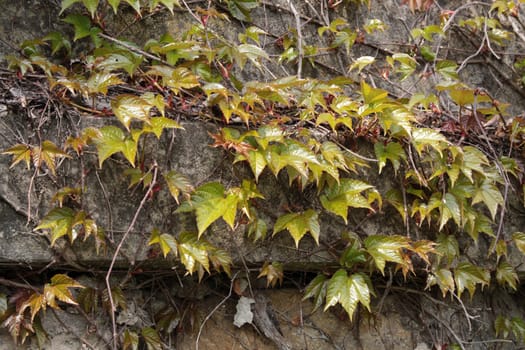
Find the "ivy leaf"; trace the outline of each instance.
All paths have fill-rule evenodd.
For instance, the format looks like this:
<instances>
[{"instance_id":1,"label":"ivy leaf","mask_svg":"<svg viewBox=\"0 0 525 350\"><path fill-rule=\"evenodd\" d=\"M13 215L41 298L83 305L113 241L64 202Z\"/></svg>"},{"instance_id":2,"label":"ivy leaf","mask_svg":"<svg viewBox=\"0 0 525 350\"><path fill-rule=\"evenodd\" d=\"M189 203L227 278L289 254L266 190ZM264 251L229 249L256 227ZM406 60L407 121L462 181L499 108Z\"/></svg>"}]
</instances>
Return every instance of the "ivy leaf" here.
<instances>
[{"instance_id":1,"label":"ivy leaf","mask_svg":"<svg viewBox=\"0 0 525 350\"><path fill-rule=\"evenodd\" d=\"M250 11L258 6L257 0L227 0L228 8L231 15L235 18L241 21L251 22Z\"/></svg>"},{"instance_id":2,"label":"ivy leaf","mask_svg":"<svg viewBox=\"0 0 525 350\"><path fill-rule=\"evenodd\" d=\"M151 233L151 236L148 245L152 245L158 243L160 247L163 253L165 259L167 255L171 250L175 254L177 254L177 241L172 235L164 233L161 234L158 229L154 228Z\"/></svg>"},{"instance_id":3,"label":"ivy leaf","mask_svg":"<svg viewBox=\"0 0 525 350\"><path fill-rule=\"evenodd\" d=\"M160 337L158 333L154 328L150 327L146 327L141 330L141 334L147 346L147 350L163 350L162 342Z\"/></svg>"},{"instance_id":4,"label":"ivy leaf","mask_svg":"<svg viewBox=\"0 0 525 350\"><path fill-rule=\"evenodd\" d=\"M365 104L369 104L369 105L386 101L388 97L388 92L385 90L374 88L366 83L367 82L362 81L361 86L361 93L362 93Z\"/></svg>"},{"instance_id":5,"label":"ivy leaf","mask_svg":"<svg viewBox=\"0 0 525 350\"><path fill-rule=\"evenodd\" d=\"M127 328L124 332L124 337L122 347L123 345L123 350L138 350L139 342L139 338L137 333L128 329Z\"/></svg>"},{"instance_id":6,"label":"ivy leaf","mask_svg":"<svg viewBox=\"0 0 525 350\"><path fill-rule=\"evenodd\" d=\"M356 273L348 276L346 271L343 269L339 269L331 278L328 282L325 311L330 307L340 303L348 314L351 320L359 302L366 307L370 312L370 290L367 278L363 273Z\"/></svg>"},{"instance_id":7,"label":"ivy leaf","mask_svg":"<svg viewBox=\"0 0 525 350\"><path fill-rule=\"evenodd\" d=\"M365 252L360 248L360 243L356 240L353 244L345 249L341 255L339 259L339 263L343 266L348 268L352 268L356 263L365 263L366 259Z\"/></svg>"},{"instance_id":8,"label":"ivy leaf","mask_svg":"<svg viewBox=\"0 0 525 350\"><path fill-rule=\"evenodd\" d=\"M124 83L116 74L105 71L100 72L96 72L92 73L86 83L86 87L87 91L86 92L90 95L94 94L99 93L106 95L110 86L118 85Z\"/></svg>"},{"instance_id":9,"label":"ivy leaf","mask_svg":"<svg viewBox=\"0 0 525 350\"><path fill-rule=\"evenodd\" d=\"M512 234L512 239L514 243L518 249L522 254L525 254L525 233L521 232L516 232Z\"/></svg>"},{"instance_id":10,"label":"ivy leaf","mask_svg":"<svg viewBox=\"0 0 525 350\"><path fill-rule=\"evenodd\" d=\"M66 235L70 235L76 214L74 210L67 207L61 208L55 208L50 211L42 220L35 230L49 229L51 234L51 246L53 246L56 240L61 237Z\"/></svg>"},{"instance_id":11,"label":"ivy leaf","mask_svg":"<svg viewBox=\"0 0 525 350\"><path fill-rule=\"evenodd\" d=\"M205 270L209 272L209 262L207 248L209 248L203 241L199 241L198 235L188 232L182 232L178 238L178 245L177 247L181 263L184 265L187 271L190 275L198 269L198 264L200 264Z\"/></svg>"},{"instance_id":12,"label":"ivy leaf","mask_svg":"<svg viewBox=\"0 0 525 350\"><path fill-rule=\"evenodd\" d=\"M54 55L63 48L64 48L69 56L71 53L71 45L70 41L65 38L62 33L58 32L59 31L55 31L48 34L42 38L42 40L50 42L52 51L51 54Z\"/></svg>"},{"instance_id":13,"label":"ivy leaf","mask_svg":"<svg viewBox=\"0 0 525 350\"><path fill-rule=\"evenodd\" d=\"M241 69L243 69L246 59L250 60L256 67L260 68L261 65L259 61L260 59L264 59L268 60L270 59L266 51L259 47L251 44L240 44L237 48L239 55L237 61Z\"/></svg>"},{"instance_id":14,"label":"ivy leaf","mask_svg":"<svg viewBox=\"0 0 525 350\"><path fill-rule=\"evenodd\" d=\"M368 253L374 260L376 266L384 276L384 268L387 261L394 262L402 265L406 264L402 252L403 249L410 249L410 245L406 237L397 235L390 236L382 235L373 235L366 238L364 241L365 248Z\"/></svg>"},{"instance_id":15,"label":"ivy leaf","mask_svg":"<svg viewBox=\"0 0 525 350\"><path fill-rule=\"evenodd\" d=\"M164 117L153 117L149 120L149 124L143 125L143 132L150 132L154 133L159 140L164 129L183 129L183 127L176 121L172 119Z\"/></svg>"},{"instance_id":16,"label":"ivy leaf","mask_svg":"<svg viewBox=\"0 0 525 350\"><path fill-rule=\"evenodd\" d=\"M132 77L134 72L138 69L143 60L142 56L136 55L130 51L126 51L122 50L122 51L115 52L104 55L104 59L100 62L96 64L97 68L104 71L112 71L122 69L128 73ZM100 55L100 52L95 52L95 54Z\"/></svg>"},{"instance_id":17,"label":"ivy leaf","mask_svg":"<svg viewBox=\"0 0 525 350\"><path fill-rule=\"evenodd\" d=\"M167 184L170 193L177 203L178 205L179 203L178 197L181 192L187 196L194 190L193 186L188 178L184 175L173 170L162 174Z\"/></svg>"},{"instance_id":18,"label":"ivy leaf","mask_svg":"<svg viewBox=\"0 0 525 350\"><path fill-rule=\"evenodd\" d=\"M31 316L31 322L33 322L36 315L41 309L45 310L47 305L47 302L44 295L38 292L33 292L29 298L20 306L20 311L21 315L28 306L30 308Z\"/></svg>"},{"instance_id":19,"label":"ivy leaf","mask_svg":"<svg viewBox=\"0 0 525 350\"><path fill-rule=\"evenodd\" d=\"M266 222L262 219L258 217L256 217L249 223L247 235L249 237L255 242L266 237L267 233L267 226Z\"/></svg>"},{"instance_id":20,"label":"ivy leaf","mask_svg":"<svg viewBox=\"0 0 525 350\"><path fill-rule=\"evenodd\" d=\"M406 160L407 156L402 146L397 142L389 142L385 145L381 142L376 142L374 145L374 149L376 156L378 160L379 172L380 174L388 159L393 164L394 170L396 174L400 166L400 160Z\"/></svg>"},{"instance_id":21,"label":"ivy leaf","mask_svg":"<svg viewBox=\"0 0 525 350\"><path fill-rule=\"evenodd\" d=\"M485 179L482 183L480 187L476 188L474 196L472 200L472 204L482 202L486 205L489 210L491 214L492 220L494 220L497 213L498 206L504 204L504 199L496 185L489 180L490 179Z\"/></svg>"},{"instance_id":22,"label":"ivy leaf","mask_svg":"<svg viewBox=\"0 0 525 350\"><path fill-rule=\"evenodd\" d=\"M517 286L519 282L518 276L515 270L512 265L505 261L501 261L498 265L496 271L496 278L498 282L501 286L507 285L515 291L517 291Z\"/></svg>"},{"instance_id":23,"label":"ivy leaf","mask_svg":"<svg viewBox=\"0 0 525 350\"><path fill-rule=\"evenodd\" d=\"M17 144L2 152L2 154L8 154L13 156L12 161L10 168L14 167L15 165L21 161L25 161L28 171L30 168L30 164L32 152L31 151L31 146L29 145L21 144Z\"/></svg>"},{"instance_id":24,"label":"ivy leaf","mask_svg":"<svg viewBox=\"0 0 525 350\"><path fill-rule=\"evenodd\" d=\"M7 297L5 294L1 293L0 294L0 319L3 319L4 314L7 310L8 308L7 301Z\"/></svg>"},{"instance_id":25,"label":"ivy leaf","mask_svg":"<svg viewBox=\"0 0 525 350\"><path fill-rule=\"evenodd\" d=\"M33 161L35 168L40 168L44 163L54 176L56 175L55 162L56 158L70 158L70 156L62 150L57 147L54 143L48 140L42 142L41 147L33 147L32 154Z\"/></svg>"},{"instance_id":26,"label":"ivy leaf","mask_svg":"<svg viewBox=\"0 0 525 350\"><path fill-rule=\"evenodd\" d=\"M371 56L361 56L353 62L349 69L349 71L351 71L357 68L359 73L367 66L373 64L375 61L375 57Z\"/></svg>"},{"instance_id":27,"label":"ivy leaf","mask_svg":"<svg viewBox=\"0 0 525 350\"><path fill-rule=\"evenodd\" d=\"M417 152L421 155L421 152L429 146L435 150L442 156L443 145L449 145L449 142L444 135L437 131L429 128L417 128L412 131L412 138L411 140Z\"/></svg>"},{"instance_id":28,"label":"ivy leaf","mask_svg":"<svg viewBox=\"0 0 525 350\"><path fill-rule=\"evenodd\" d=\"M455 289L455 285L453 276L451 270L444 268L442 268L428 275L426 289L430 288L432 286L437 284L442 292L444 298L449 291L453 293Z\"/></svg>"},{"instance_id":29,"label":"ivy leaf","mask_svg":"<svg viewBox=\"0 0 525 350\"><path fill-rule=\"evenodd\" d=\"M85 288L83 286L73 279L66 275L62 274L56 274L51 279L51 283L46 284L44 287L44 294L46 301L48 305L54 308L58 308L55 299L70 304L74 305L78 305L71 293L70 288Z\"/></svg>"},{"instance_id":30,"label":"ivy leaf","mask_svg":"<svg viewBox=\"0 0 525 350\"><path fill-rule=\"evenodd\" d=\"M173 10L174 6L180 7L181 6L179 2L179 0L150 0L150 10L153 11L153 10L159 3L162 4L173 14Z\"/></svg>"},{"instance_id":31,"label":"ivy leaf","mask_svg":"<svg viewBox=\"0 0 525 350\"><path fill-rule=\"evenodd\" d=\"M267 282L267 289L271 284L272 288L276 286L277 282L281 285L283 281L284 274L283 272L283 268L282 264L278 262L274 262L270 263L269 262L265 262L261 269L259 275L256 277L259 278L266 276Z\"/></svg>"},{"instance_id":32,"label":"ivy leaf","mask_svg":"<svg viewBox=\"0 0 525 350\"><path fill-rule=\"evenodd\" d=\"M117 14L117 10L119 5L122 0L107 0L108 2L111 6L114 12L114 14Z\"/></svg>"},{"instance_id":33,"label":"ivy leaf","mask_svg":"<svg viewBox=\"0 0 525 350\"><path fill-rule=\"evenodd\" d=\"M148 75L161 76L163 85L170 88L177 95L181 89L190 89L200 85L199 81L197 76L192 73L188 68L183 67L173 68L166 66L157 65L152 68L146 73Z\"/></svg>"},{"instance_id":34,"label":"ivy leaf","mask_svg":"<svg viewBox=\"0 0 525 350\"><path fill-rule=\"evenodd\" d=\"M138 96L129 94L124 94L118 96L111 104L114 114L125 127L129 132L129 127L132 120L139 120L150 124L150 111L153 106L144 99Z\"/></svg>"},{"instance_id":35,"label":"ivy leaf","mask_svg":"<svg viewBox=\"0 0 525 350\"><path fill-rule=\"evenodd\" d=\"M74 26L74 32L75 30L74 38L74 42L85 37L90 36L91 32L91 20L87 17L82 15L74 14L69 14L63 21Z\"/></svg>"},{"instance_id":36,"label":"ivy leaf","mask_svg":"<svg viewBox=\"0 0 525 350\"><path fill-rule=\"evenodd\" d=\"M490 281L490 273L486 270L480 267L465 262L459 264L454 270L454 278L456 285L458 297L460 297L465 288L470 292L471 299L475 291L477 283L483 285L481 286L489 285Z\"/></svg>"},{"instance_id":37,"label":"ivy leaf","mask_svg":"<svg viewBox=\"0 0 525 350\"><path fill-rule=\"evenodd\" d=\"M312 209L306 211L301 213L291 213L280 216L274 225L274 235L283 230L287 229L295 241L297 249L300 241L308 231L318 245L319 243L320 228L318 220L318 213Z\"/></svg>"},{"instance_id":38,"label":"ivy leaf","mask_svg":"<svg viewBox=\"0 0 525 350\"><path fill-rule=\"evenodd\" d=\"M232 259L230 255L225 250L217 248L210 249L208 251L208 257L210 262L216 271L220 272L221 268L231 278L231 271Z\"/></svg>"},{"instance_id":39,"label":"ivy leaf","mask_svg":"<svg viewBox=\"0 0 525 350\"><path fill-rule=\"evenodd\" d=\"M98 153L99 161L99 166L102 167L103 162L112 155L116 153L122 152L126 159L134 166L137 149L137 143L132 139L126 136L120 128L113 126L105 126L100 129L100 135L95 141Z\"/></svg>"},{"instance_id":40,"label":"ivy leaf","mask_svg":"<svg viewBox=\"0 0 525 350\"><path fill-rule=\"evenodd\" d=\"M437 245L436 250L438 257L445 257L447 260L447 264L450 265L455 258L459 256L459 244L455 236L451 235L439 234L436 240Z\"/></svg>"},{"instance_id":41,"label":"ivy leaf","mask_svg":"<svg viewBox=\"0 0 525 350\"><path fill-rule=\"evenodd\" d=\"M344 178L340 180L340 183L326 188L323 195L320 198L322 206L327 210L342 217L346 224L347 223L348 207L372 209L368 199L364 197L361 193L374 187L362 181L358 180Z\"/></svg>"},{"instance_id":42,"label":"ivy leaf","mask_svg":"<svg viewBox=\"0 0 525 350\"><path fill-rule=\"evenodd\" d=\"M439 208L440 212L440 225L439 230L441 231L445 224L452 218L458 226L461 224L461 210L460 205L457 200L455 196L450 193L446 193L442 200L441 200Z\"/></svg>"},{"instance_id":43,"label":"ivy leaf","mask_svg":"<svg viewBox=\"0 0 525 350\"><path fill-rule=\"evenodd\" d=\"M314 306L312 313L319 308L323 303L326 297L328 281L326 276L323 274L319 274L309 283L305 290L305 294L303 300L310 298L314 298Z\"/></svg>"}]
</instances>

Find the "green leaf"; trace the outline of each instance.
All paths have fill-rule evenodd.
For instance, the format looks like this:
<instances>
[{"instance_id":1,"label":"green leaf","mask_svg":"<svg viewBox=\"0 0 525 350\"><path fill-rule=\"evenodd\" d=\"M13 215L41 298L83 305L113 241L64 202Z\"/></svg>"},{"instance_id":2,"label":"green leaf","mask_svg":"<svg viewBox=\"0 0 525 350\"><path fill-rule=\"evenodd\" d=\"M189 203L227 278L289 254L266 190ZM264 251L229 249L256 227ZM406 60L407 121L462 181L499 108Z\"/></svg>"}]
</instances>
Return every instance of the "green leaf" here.
<instances>
[{"instance_id":1,"label":"green leaf","mask_svg":"<svg viewBox=\"0 0 525 350\"><path fill-rule=\"evenodd\" d=\"M150 241L149 239L148 245L159 244L165 259L167 255L171 250L175 254L177 254L177 241L172 235L164 233L161 234L158 229L154 228L151 234Z\"/></svg>"},{"instance_id":2,"label":"green leaf","mask_svg":"<svg viewBox=\"0 0 525 350\"><path fill-rule=\"evenodd\" d=\"M7 296L5 294L1 293L0 294L0 319L3 319L3 317L8 308L7 300Z\"/></svg>"},{"instance_id":3,"label":"green leaf","mask_svg":"<svg viewBox=\"0 0 525 350\"><path fill-rule=\"evenodd\" d=\"M181 89L190 89L200 85L199 81L197 76L192 73L188 68L183 67L173 68L167 66L155 65L145 74L149 75L160 76L162 79L162 84L167 87L169 87L177 95Z\"/></svg>"},{"instance_id":4,"label":"green leaf","mask_svg":"<svg viewBox=\"0 0 525 350\"><path fill-rule=\"evenodd\" d=\"M51 283L47 283L44 287L44 296L47 303L50 307L58 308L55 299L58 299L59 301L74 305L78 305L69 289L72 288L85 288L83 286L73 279L66 275L62 274L56 274L51 278Z\"/></svg>"},{"instance_id":5,"label":"green leaf","mask_svg":"<svg viewBox=\"0 0 525 350\"><path fill-rule=\"evenodd\" d=\"M461 224L461 208L458 202L456 197L450 193L446 193L442 199L439 207L440 213L440 225L439 230L441 231L445 224L452 218L459 227Z\"/></svg>"},{"instance_id":6,"label":"green leaf","mask_svg":"<svg viewBox=\"0 0 525 350\"><path fill-rule=\"evenodd\" d=\"M122 347L123 345L123 350L138 350L139 342L139 337L137 333L128 329L127 328L124 332L124 337Z\"/></svg>"},{"instance_id":7,"label":"green leaf","mask_svg":"<svg viewBox=\"0 0 525 350\"><path fill-rule=\"evenodd\" d=\"M439 234L436 240L437 245L436 250L438 257L445 257L447 260L447 264L450 265L455 258L459 257L459 244L455 236L451 235Z\"/></svg>"},{"instance_id":8,"label":"green leaf","mask_svg":"<svg viewBox=\"0 0 525 350\"><path fill-rule=\"evenodd\" d=\"M181 192L186 196L190 194L194 189L194 188L189 179L184 175L176 171L172 170L163 174L163 176L167 184L170 193L177 203L179 203L178 197Z\"/></svg>"},{"instance_id":9,"label":"green leaf","mask_svg":"<svg viewBox=\"0 0 525 350\"><path fill-rule=\"evenodd\" d=\"M210 247L204 241L200 241L196 233L184 232L179 235L177 248L181 263L184 265L188 273L192 274L197 271L199 263L209 273L209 265L208 250Z\"/></svg>"},{"instance_id":10,"label":"green leaf","mask_svg":"<svg viewBox=\"0 0 525 350\"><path fill-rule=\"evenodd\" d=\"M516 232L512 234L512 239L514 243L518 249L522 254L525 254L525 233L523 232Z\"/></svg>"},{"instance_id":11,"label":"green leaf","mask_svg":"<svg viewBox=\"0 0 525 350\"><path fill-rule=\"evenodd\" d=\"M44 37L43 36L42 40L51 42L52 55L54 55L63 48L65 49L68 55L71 54L71 43L65 38L61 32L55 31L48 34Z\"/></svg>"},{"instance_id":12,"label":"green leaf","mask_svg":"<svg viewBox=\"0 0 525 350\"><path fill-rule=\"evenodd\" d=\"M17 144L2 152L2 154L7 154L13 156L12 162L10 168L14 167L18 162L25 161L28 171L30 169L30 165L32 153L32 147L29 145L21 144Z\"/></svg>"},{"instance_id":13,"label":"green leaf","mask_svg":"<svg viewBox=\"0 0 525 350\"><path fill-rule=\"evenodd\" d=\"M366 104L372 104L379 103L387 101L388 97L388 92L385 90L374 88L369 85L363 80L361 83L361 92L363 96L365 105Z\"/></svg>"},{"instance_id":14,"label":"green leaf","mask_svg":"<svg viewBox=\"0 0 525 350\"><path fill-rule=\"evenodd\" d=\"M129 51L121 50L112 53L108 52L107 54L101 55L102 52L105 53L104 51L100 52L95 52L96 55L104 56L104 59L96 64L96 67L101 70L109 71L113 71L122 69L128 73L132 77L134 73L139 67L143 60L142 56L137 55Z\"/></svg>"},{"instance_id":15,"label":"green leaf","mask_svg":"<svg viewBox=\"0 0 525 350\"><path fill-rule=\"evenodd\" d=\"M107 0L108 2L111 6L114 12L114 14L117 14L118 7L121 1L122 0Z\"/></svg>"},{"instance_id":16,"label":"green leaf","mask_svg":"<svg viewBox=\"0 0 525 350\"><path fill-rule=\"evenodd\" d=\"M438 152L442 157L442 152L445 146L449 144L449 142L443 134L438 131L428 128L417 128L412 130L412 138L411 140L417 152L421 155L421 152L428 147L432 148Z\"/></svg>"},{"instance_id":17,"label":"green leaf","mask_svg":"<svg viewBox=\"0 0 525 350\"><path fill-rule=\"evenodd\" d=\"M173 10L174 6L181 7L179 0L150 0L150 10L153 11L153 10L158 4L162 4L163 5L173 14Z\"/></svg>"},{"instance_id":18,"label":"green leaf","mask_svg":"<svg viewBox=\"0 0 525 350\"><path fill-rule=\"evenodd\" d=\"M87 93L91 95L93 94L100 93L106 95L110 86L118 85L124 83L116 74L105 71L100 72L96 72L92 73L86 83Z\"/></svg>"},{"instance_id":19,"label":"green leaf","mask_svg":"<svg viewBox=\"0 0 525 350\"><path fill-rule=\"evenodd\" d=\"M278 262L274 262L270 263L269 262L265 262L257 278L266 277L267 281L267 289L271 285L273 289L276 285L278 281L281 286L284 277L283 268L282 264Z\"/></svg>"},{"instance_id":20,"label":"green leaf","mask_svg":"<svg viewBox=\"0 0 525 350\"><path fill-rule=\"evenodd\" d=\"M362 181L358 180L343 178L345 179L341 179L340 183L326 188L323 195L320 198L322 206L327 210L342 217L346 224L347 222L348 207L361 208L366 208L371 209L369 200L362 195L362 192L372 189L374 187Z\"/></svg>"},{"instance_id":21,"label":"green leaf","mask_svg":"<svg viewBox=\"0 0 525 350\"><path fill-rule=\"evenodd\" d=\"M228 8L231 15L238 20L243 21L251 22L250 11L258 6L257 0L227 0Z\"/></svg>"},{"instance_id":22,"label":"green leaf","mask_svg":"<svg viewBox=\"0 0 525 350\"><path fill-rule=\"evenodd\" d=\"M160 337L158 333L154 328L150 327L146 327L141 330L141 335L145 342L148 350L163 350L162 342Z\"/></svg>"},{"instance_id":23,"label":"green leaf","mask_svg":"<svg viewBox=\"0 0 525 350\"><path fill-rule=\"evenodd\" d=\"M164 129L183 129L183 127L176 121L172 119L165 117L153 117L149 119L149 124L143 125L143 132L150 132L154 133L159 140Z\"/></svg>"},{"instance_id":24,"label":"green leaf","mask_svg":"<svg viewBox=\"0 0 525 350\"><path fill-rule=\"evenodd\" d=\"M280 216L274 225L274 235L283 230L288 230L295 242L297 249L300 241L308 231L318 245L319 243L320 229L317 212L311 209L306 211L301 213L291 213Z\"/></svg>"},{"instance_id":25,"label":"green leaf","mask_svg":"<svg viewBox=\"0 0 525 350\"><path fill-rule=\"evenodd\" d=\"M375 57L371 56L361 56L353 62L349 69L349 71L351 71L357 68L359 73L367 66L373 64L375 61Z\"/></svg>"},{"instance_id":26,"label":"green leaf","mask_svg":"<svg viewBox=\"0 0 525 350\"><path fill-rule=\"evenodd\" d=\"M396 174L401 164L400 160L406 161L407 156L402 146L397 142L389 142L385 145L381 142L376 142L374 145L374 149L376 156L378 160L379 172L380 174L388 159L392 164Z\"/></svg>"},{"instance_id":27,"label":"green leaf","mask_svg":"<svg viewBox=\"0 0 525 350\"><path fill-rule=\"evenodd\" d=\"M63 21L67 23L72 24L74 27L75 34L74 35L74 42L85 37L90 36L91 32L91 20L87 17L82 15L74 14L69 14Z\"/></svg>"},{"instance_id":28,"label":"green leaf","mask_svg":"<svg viewBox=\"0 0 525 350\"><path fill-rule=\"evenodd\" d=\"M305 294L303 300L310 298L314 298L314 307L312 312L316 311L323 303L325 299L327 291L327 285L328 281L326 276L323 274L319 274L308 284L305 290Z\"/></svg>"},{"instance_id":29,"label":"green leaf","mask_svg":"<svg viewBox=\"0 0 525 350\"><path fill-rule=\"evenodd\" d=\"M456 284L457 292L458 297L460 297L465 288L470 292L471 299L475 291L477 283L483 285L481 286L489 285L490 281L490 273L486 270L480 267L465 262L459 264L454 270L454 279Z\"/></svg>"},{"instance_id":30,"label":"green leaf","mask_svg":"<svg viewBox=\"0 0 525 350\"><path fill-rule=\"evenodd\" d=\"M501 261L498 265L496 271L496 278L499 285L503 286L507 285L515 291L517 291L517 286L519 282L518 276L515 270L512 265L505 261Z\"/></svg>"},{"instance_id":31,"label":"green leaf","mask_svg":"<svg viewBox=\"0 0 525 350\"><path fill-rule=\"evenodd\" d=\"M348 314L351 320L359 302L366 307L370 312L370 290L367 277L361 273L356 273L348 276L346 270L340 269L332 276L328 283L326 300L325 311L330 307L340 303Z\"/></svg>"},{"instance_id":32,"label":"green leaf","mask_svg":"<svg viewBox=\"0 0 525 350\"><path fill-rule=\"evenodd\" d=\"M261 66L260 59L264 59L268 60L270 59L266 51L259 47L251 44L240 44L237 48L239 55L237 62L242 70L246 59L250 60L255 66L259 68Z\"/></svg>"},{"instance_id":33,"label":"green leaf","mask_svg":"<svg viewBox=\"0 0 525 350\"><path fill-rule=\"evenodd\" d=\"M481 202L482 202L486 205L489 210L491 214L492 220L494 220L497 213L498 206L503 205L504 203L504 199L497 186L488 179L485 179L482 183L480 187L476 188L472 201L472 205Z\"/></svg>"},{"instance_id":34,"label":"green leaf","mask_svg":"<svg viewBox=\"0 0 525 350\"><path fill-rule=\"evenodd\" d=\"M137 120L145 122L150 124L150 111L153 106L144 99L138 96L129 94L118 95L111 103L112 109L115 115L128 131L132 120Z\"/></svg>"},{"instance_id":35,"label":"green leaf","mask_svg":"<svg viewBox=\"0 0 525 350\"><path fill-rule=\"evenodd\" d=\"M61 208L55 208L50 211L42 220L35 230L49 229L51 234L51 246L53 246L56 240L61 237L70 234L76 213L73 209L66 207Z\"/></svg>"},{"instance_id":36,"label":"green leaf","mask_svg":"<svg viewBox=\"0 0 525 350\"><path fill-rule=\"evenodd\" d=\"M248 227L248 229L247 236L251 238L254 242L258 241L260 239L262 240L266 238L267 232L267 226L266 221L256 216L254 219L252 219Z\"/></svg>"},{"instance_id":37,"label":"green leaf","mask_svg":"<svg viewBox=\"0 0 525 350\"><path fill-rule=\"evenodd\" d=\"M384 269L386 262L394 262L403 265L405 261L402 253L403 249L409 249L410 245L406 237L397 235L390 236L382 235L371 235L364 240L365 249L374 260L376 266L384 276Z\"/></svg>"},{"instance_id":38,"label":"green leaf","mask_svg":"<svg viewBox=\"0 0 525 350\"><path fill-rule=\"evenodd\" d=\"M347 268L351 268L357 263L365 263L366 261L365 251L361 248L359 242L355 241L353 245L346 248L340 256L339 260L339 264Z\"/></svg>"},{"instance_id":39,"label":"green leaf","mask_svg":"<svg viewBox=\"0 0 525 350\"><path fill-rule=\"evenodd\" d=\"M124 134L123 130L114 126L105 126L100 129L100 136L95 141L98 153L99 161L99 166L102 167L103 162L112 155L116 153L122 152L127 160L134 166L137 150L137 143L133 140Z\"/></svg>"},{"instance_id":40,"label":"green leaf","mask_svg":"<svg viewBox=\"0 0 525 350\"><path fill-rule=\"evenodd\" d=\"M428 275L427 284L425 290L432 286L437 284L442 292L444 298L449 291L453 293L455 289L455 285L453 276L451 271L445 268L442 268Z\"/></svg>"}]
</instances>

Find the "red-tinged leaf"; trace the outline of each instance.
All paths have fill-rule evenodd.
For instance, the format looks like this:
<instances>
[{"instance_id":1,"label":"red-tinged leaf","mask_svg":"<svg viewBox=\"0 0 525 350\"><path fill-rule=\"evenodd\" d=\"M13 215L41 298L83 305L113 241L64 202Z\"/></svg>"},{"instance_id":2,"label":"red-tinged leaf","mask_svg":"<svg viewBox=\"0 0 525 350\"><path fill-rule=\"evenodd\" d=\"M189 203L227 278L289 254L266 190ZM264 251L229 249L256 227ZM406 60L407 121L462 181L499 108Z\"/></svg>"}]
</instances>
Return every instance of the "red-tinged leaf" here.
<instances>
[{"instance_id":1,"label":"red-tinged leaf","mask_svg":"<svg viewBox=\"0 0 525 350\"><path fill-rule=\"evenodd\" d=\"M274 235L283 230L288 230L295 242L298 248L299 241L303 238L305 234L309 232L318 245L319 243L320 227L318 219L318 213L311 209L301 213L294 213L286 214L278 218L278 219L274 225Z\"/></svg>"},{"instance_id":2,"label":"red-tinged leaf","mask_svg":"<svg viewBox=\"0 0 525 350\"><path fill-rule=\"evenodd\" d=\"M159 244L165 258L169 252L173 252L176 255L178 251L178 247L176 239L172 235L164 233L160 233L160 231L155 228L152 232L148 245Z\"/></svg>"},{"instance_id":3,"label":"red-tinged leaf","mask_svg":"<svg viewBox=\"0 0 525 350\"><path fill-rule=\"evenodd\" d=\"M70 156L62 150L57 147L53 142L46 140L42 142L41 147L33 147L33 154L32 154L34 166L39 169L44 163L54 176L55 174L56 176L55 161L58 158L70 158Z\"/></svg>"},{"instance_id":4,"label":"red-tinged leaf","mask_svg":"<svg viewBox=\"0 0 525 350\"><path fill-rule=\"evenodd\" d=\"M265 262L257 278L266 277L267 281L267 289L271 284L272 288L276 286L277 282L281 285L284 277L283 268L282 264L278 262L274 262L270 263L269 262Z\"/></svg>"},{"instance_id":5,"label":"red-tinged leaf","mask_svg":"<svg viewBox=\"0 0 525 350\"><path fill-rule=\"evenodd\" d=\"M161 339L158 333L155 329L150 327L146 327L141 330L141 335L145 342L148 350L163 350L163 347Z\"/></svg>"},{"instance_id":6,"label":"red-tinged leaf","mask_svg":"<svg viewBox=\"0 0 525 350\"><path fill-rule=\"evenodd\" d=\"M138 120L143 122L150 123L150 111L153 106L146 100L138 96L129 94L124 94L118 96L111 104L114 114L125 127L129 131L130 124L134 120Z\"/></svg>"},{"instance_id":7,"label":"red-tinged leaf","mask_svg":"<svg viewBox=\"0 0 525 350\"><path fill-rule=\"evenodd\" d=\"M63 302L74 305L78 305L71 293L70 288L85 288L83 286L73 279L63 274L57 274L52 277L51 282L44 286L44 294L46 301L48 305L54 308L59 308L55 300L57 299Z\"/></svg>"},{"instance_id":8,"label":"red-tinged leaf","mask_svg":"<svg viewBox=\"0 0 525 350\"><path fill-rule=\"evenodd\" d=\"M31 322L33 322L36 315L40 310L45 310L47 305L47 303L46 299L43 294L36 292L35 292L31 294L31 295L22 305L20 308L19 312L22 314L24 310L28 307L30 308L31 314Z\"/></svg>"},{"instance_id":9,"label":"red-tinged leaf","mask_svg":"<svg viewBox=\"0 0 525 350\"><path fill-rule=\"evenodd\" d=\"M2 154L8 154L13 156L12 162L10 168L14 167L15 165L21 161L25 161L28 171L30 168L30 164L32 152L32 150L31 146L22 144L18 144L2 152Z\"/></svg>"},{"instance_id":10,"label":"red-tinged leaf","mask_svg":"<svg viewBox=\"0 0 525 350\"><path fill-rule=\"evenodd\" d=\"M395 235L391 236L381 235L371 235L365 239L364 244L366 250L374 260L376 266L381 273L384 274L384 269L386 262L394 262L402 265L407 264L403 258L403 249L409 249L411 248L407 238L403 236Z\"/></svg>"}]
</instances>

